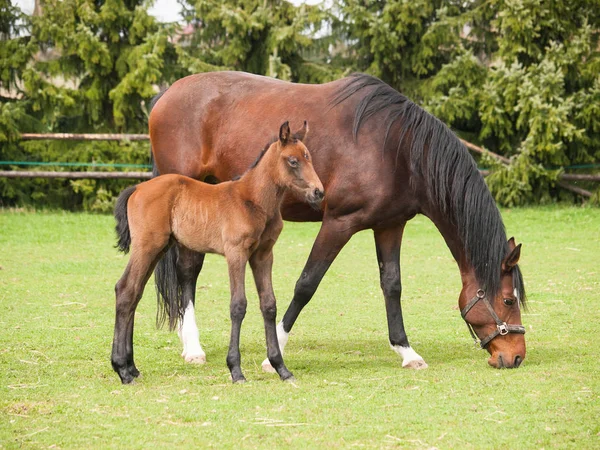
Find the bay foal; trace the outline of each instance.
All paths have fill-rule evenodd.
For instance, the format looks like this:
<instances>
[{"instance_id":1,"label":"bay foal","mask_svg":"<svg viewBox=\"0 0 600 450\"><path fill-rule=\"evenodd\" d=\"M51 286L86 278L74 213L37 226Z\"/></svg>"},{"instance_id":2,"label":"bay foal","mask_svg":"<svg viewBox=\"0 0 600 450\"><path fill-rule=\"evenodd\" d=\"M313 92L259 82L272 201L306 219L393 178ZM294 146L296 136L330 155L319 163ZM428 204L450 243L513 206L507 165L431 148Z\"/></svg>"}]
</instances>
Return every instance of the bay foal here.
<instances>
[{"instance_id":1,"label":"bay foal","mask_svg":"<svg viewBox=\"0 0 600 450\"><path fill-rule=\"evenodd\" d=\"M135 310L148 280L157 263L172 244L183 250L225 255L228 266L231 293L230 314L232 324L227 363L234 383L245 381L241 368L239 344L241 324L246 312L245 277L246 262L250 263L258 293L265 326L268 359L283 381L292 378L292 373L285 367L276 334L276 302L272 286L273 247L283 227L280 205L286 190L317 207L324 196L323 185L313 169L310 153L302 142L308 129L306 121L302 130L292 136L288 121L280 127L278 139L264 150L251 168L238 180L211 185L180 175L164 175L124 190L116 202L115 215L117 221L118 247L125 253L131 250L130 259L122 276L116 285L116 318L111 361L123 384L131 383L139 374L133 359L133 331ZM178 314L182 315L186 305L177 304ZM164 301L173 303L178 301L171 298Z\"/></svg>"}]
</instances>

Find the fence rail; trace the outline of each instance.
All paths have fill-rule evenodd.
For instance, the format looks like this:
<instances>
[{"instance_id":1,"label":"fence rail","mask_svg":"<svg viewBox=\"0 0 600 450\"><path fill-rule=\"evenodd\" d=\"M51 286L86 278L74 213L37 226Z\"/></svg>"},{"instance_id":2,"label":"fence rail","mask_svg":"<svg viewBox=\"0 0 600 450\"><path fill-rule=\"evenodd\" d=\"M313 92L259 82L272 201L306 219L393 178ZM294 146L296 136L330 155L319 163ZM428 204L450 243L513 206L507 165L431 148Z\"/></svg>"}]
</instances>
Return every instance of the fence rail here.
<instances>
[{"instance_id":1,"label":"fence rail","mask_svg":"<svg viewBox=\"0 0 600 450\"><path fill-rule=\"evenodd\" d=\"M90 134L86 133L82 134L64 133L49 133L45 134L33 133L21 133L21 140L78 140L101 141L142 141L149 140L149 134Z\"/></svg>"},{"instance_id":2,"label":"fence rail","mask_svg":"<svg viewBox=\"0 0 600 450\"><path fill-rule=\"evenodd\" d=\"M93 179L149 179L153 175L149 172L75 172L45 171L0 171L0 177L15 178L31 178L38 177L42 178ZM101 141L149 141L149 134L96 134L84 133L80 134L68 133L21 133L21 140L78 140ZM577 194L588 198L592 196L591 192L566 182L567 181L583 181L600 182L600 174L560 174L557 184L561 187ZM482 148L462 139L459 140L470 150L479 154L486 154L493 157L505 165L509 164L510 160L503 156ZM481 171L484 176L488 175L490 171Z\"/></svg>"},{"instance_id":3,"label":"fence rail","mask_svg":"<svg viewBox=\"0 0 600 450\"><path fill-rule=\"evenodd\" d=\"M101 172L83 171L79 172L57 171L0 171L0 177L13 178L56 178L79 179L149 179L153 176L151 172Z\"/></svg>"}]
</instances>

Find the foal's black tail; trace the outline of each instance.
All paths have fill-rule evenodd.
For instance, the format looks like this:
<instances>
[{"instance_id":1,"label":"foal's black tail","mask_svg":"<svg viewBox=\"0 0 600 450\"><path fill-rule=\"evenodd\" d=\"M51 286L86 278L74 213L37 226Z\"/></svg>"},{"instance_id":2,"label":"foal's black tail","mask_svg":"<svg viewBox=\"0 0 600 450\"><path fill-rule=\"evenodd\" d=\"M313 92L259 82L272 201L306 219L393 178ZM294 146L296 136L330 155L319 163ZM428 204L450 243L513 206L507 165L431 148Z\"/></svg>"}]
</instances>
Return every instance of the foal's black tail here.
<instances>
[{"instance_id":1,"label":"foal's black tail","mask_svg":"<svg viewBox=\"0 0 600 450\"><path fill-rule=\"evenodd\" d=\"M114 216L116 220L116 230L118 241L116 247L124 253L129 253L131 242L131 238L127 213L127 208L128 200L136 189L136 186L130 186L123 191L118 197L114 211Z\"/></svg>"},{"instance_id":2,"label":"foal's black tail","mask_svg":"<svg viewBox=\"0 0 600 450\"><path fill-rule=\"evenodd\" d=\"M167 251L157 264L154 272L157 297L157 311L156 324L159 328L163 326L168 318L169 330L174 330L177 324L178 320L183 318L183 314L187 305L183 303L182 289L177 274L176 265L178 257L178 250L176 245L172 245ZM151 150L152 166L152 174L155 178L160 175ZM167 91L165 90L156 95L150 102L150 110L162 96Z\"/></svg>"}]
</instances>

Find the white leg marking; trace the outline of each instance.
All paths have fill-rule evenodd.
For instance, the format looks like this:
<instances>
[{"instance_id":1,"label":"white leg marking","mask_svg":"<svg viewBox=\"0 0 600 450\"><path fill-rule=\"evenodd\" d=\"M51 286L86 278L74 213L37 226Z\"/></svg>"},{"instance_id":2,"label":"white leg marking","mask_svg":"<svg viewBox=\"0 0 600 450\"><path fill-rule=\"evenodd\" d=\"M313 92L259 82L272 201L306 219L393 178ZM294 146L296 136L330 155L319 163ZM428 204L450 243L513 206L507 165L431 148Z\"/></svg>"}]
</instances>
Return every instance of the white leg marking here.
<instances>
[{"instance_id":1,"label":"white leg marking","mask_svg":"<svg viewBox=\"0 0 600 450\"><path fill-rule=\"evenodd\" d=\"M285 332L282 321L277 326L277 334L280 351L283 357L285 347L288 341L289 333ZM276 372L267 358L263 361L262 365L263 371L271 373L275 373Z\"/></svg>"},{"instance_id":2,"label":"white leg marking","mask_svg":"<svg viewBox=\"0 0 600 450\"><path fill-rule=\"evenodd\" d=\"M199 333L196 322L194 308L193 304L190 301L184 313L183 319L178 330L178 334L183 344L183 351L181 355L187 363L204 364L206 361L206 356L200 344L199 337Z\"/></svg>"},{"instance_id":3,"label":"white leg marking","mask_svg":"<svg viewBox=\"0 0 600 450\"><path fill-rule=\"evenodd\" d=\"M419 355L410 347L404 347L397 345L391 345L391 347L403 360L402 367L406 368L419 369L424 369L428 367L428 366L420 355Z\"/></svg>"}]
</instances>

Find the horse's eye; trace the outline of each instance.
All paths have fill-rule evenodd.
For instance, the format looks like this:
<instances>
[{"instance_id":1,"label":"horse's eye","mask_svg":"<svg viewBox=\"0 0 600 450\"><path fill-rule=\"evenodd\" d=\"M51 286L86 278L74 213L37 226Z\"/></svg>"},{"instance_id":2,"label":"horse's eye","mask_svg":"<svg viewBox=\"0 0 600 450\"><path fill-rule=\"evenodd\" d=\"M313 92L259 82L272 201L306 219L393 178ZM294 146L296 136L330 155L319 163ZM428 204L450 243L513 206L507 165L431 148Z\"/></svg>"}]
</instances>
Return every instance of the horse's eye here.
<instances>
[{"instance_id":1,"label":"horse's eye","mask_svg":"<svg viewBox=\"0 0 600 450\"><path fill-rule=\"evenodd\" d=\"M298 167L299 163L297 158L295 157L289 157L288 159L288 163L291 167L295 168Z\"/></svg>"},{"instance_id":2,"label":"horse's eye","mask_svg":"<svg viewBox=\"0 0 600 450\"><path fill-rule=\"evenodd\" d=\"M309 160L309 157L308 153L305 153L304 156L306 160Z\"/></svg>"},{"instance_id":3,"label":"horse's eye","mask_svg":"<svg viewBox=\"0 0 600 450\"><path fill-rule=\"evenodd\" d=\"M510 298L504 298L503 301L506 306L512 306L514 304L515 300Z\"/></svg>"}]
</instances>

